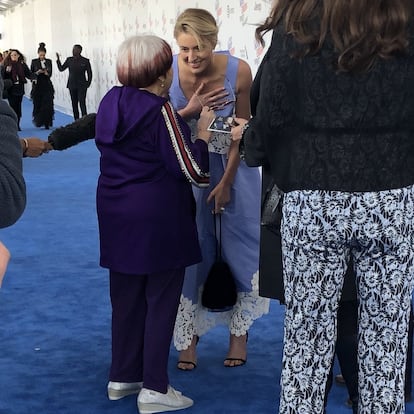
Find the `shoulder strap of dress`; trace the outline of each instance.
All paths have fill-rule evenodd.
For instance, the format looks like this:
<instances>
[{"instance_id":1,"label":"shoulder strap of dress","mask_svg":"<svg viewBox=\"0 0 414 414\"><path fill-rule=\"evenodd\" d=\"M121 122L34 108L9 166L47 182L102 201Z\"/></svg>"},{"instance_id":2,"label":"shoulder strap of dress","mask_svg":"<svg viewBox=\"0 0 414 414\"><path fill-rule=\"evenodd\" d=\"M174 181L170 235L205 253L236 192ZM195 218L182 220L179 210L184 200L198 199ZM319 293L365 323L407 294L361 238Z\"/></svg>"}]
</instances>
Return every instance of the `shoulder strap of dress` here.
<instances>
[{"instance_id":1,"label":"shoulder strap of dress","mask_svg":"<svg viewBox=\"0 0 414 414\"><path fill-rule=\"evenodd\" d=\"M231 53L227 50L222 50L224 51L216 51L215 53L228 55L228 59L226 71L226 76L232 87L234 91L236 87L237 77L237 75L239 63L239 59L230 54Z\"/></svg>"}]
</instances>

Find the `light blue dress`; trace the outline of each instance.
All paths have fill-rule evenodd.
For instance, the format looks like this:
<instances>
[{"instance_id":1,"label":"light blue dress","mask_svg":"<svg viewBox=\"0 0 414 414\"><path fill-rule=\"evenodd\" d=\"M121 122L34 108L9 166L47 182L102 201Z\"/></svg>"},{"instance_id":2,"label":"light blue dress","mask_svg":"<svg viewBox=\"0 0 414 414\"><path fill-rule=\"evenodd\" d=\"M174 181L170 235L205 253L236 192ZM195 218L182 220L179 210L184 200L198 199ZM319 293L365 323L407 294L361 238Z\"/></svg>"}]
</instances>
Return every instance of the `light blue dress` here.
<instances>
[{"instance_id":1,"label":"light blue dress","mask_svg":"<svg viewBox=\"0 0 414 414\"><path fill-rule=\"evenodd\" d=\"M197 206L197 226L203 259L201 263L187 268L174 333L174 343L178 351L187 349L194 335L200 336L218 324L228 325L231 333L238 336L244 335L256 319L269 311L269 300L258 295L259 238L260 230L260 211L261 179L259 169L247 167L243 161L240 162L231 190L231 199L222 215L222 252L224 260L227 261L235 277L238 290L238 299L236 304L231 310L224 312L210 312L201 305L201 295L204 282L216 255L216 242L214 230L213 203L207 204L207 197L223 176L227 163L227 154L231 141L230 134L214 132L209 147L210 175L210 187L203 189L192 187ZM188 102L179 84L179 71L176 55L173 64L174 79L170 89L170 99L176 111L184 108ZM224 86L228 92L229 99L238 99L235 95L239 59L229 55ZM229 104L215 114L223 116L234 116L234 104ZM195 137L197 120L189 120L189 124Z\"/></svg>"}]
</instances>

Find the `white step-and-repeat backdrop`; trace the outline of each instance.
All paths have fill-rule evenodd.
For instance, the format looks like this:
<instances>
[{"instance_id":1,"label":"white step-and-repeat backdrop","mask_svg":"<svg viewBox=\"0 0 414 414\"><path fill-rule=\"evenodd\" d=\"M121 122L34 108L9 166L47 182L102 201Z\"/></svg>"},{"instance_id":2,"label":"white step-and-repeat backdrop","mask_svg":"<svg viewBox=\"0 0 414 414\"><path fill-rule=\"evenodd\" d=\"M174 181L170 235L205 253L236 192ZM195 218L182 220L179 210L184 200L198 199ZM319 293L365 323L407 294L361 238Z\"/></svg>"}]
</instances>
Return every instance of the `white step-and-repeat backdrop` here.
<instances>
[{"instance_id":1,"label":"white step-and-repeat backdrop","mask_svg":"<svg viewBox=\"0 0 414 414\"><path fill-rule=\"evenodd\" d=\"M83 48L82 54L90 59L93 72L93 81L87 96L87 104L89 112L95 111L103 95L116 83L115 66L116 53L119 45L126 37L139 33L153 33L169 41L175 53L177 49L173 34L173 29L176 17L180 12L189 7L198 7L208 9L215 17L219 26L219 43L216 50L229 50L234 55L248 61L254 75L264 53L263 48L255 42L254 31L257 24L263 21L269 13L273 0L198 0L29 0L5 13L0 22L0 49L17 48L23 53L29 65L31 60L37 56L37 49L40 42L46 43L47 57L55 61L57 52L61 55L62 61L71 54L73 44L81 44ZM59 72L55 64L52 79L55 89L55 107L65 112L72 113L69 94L66 88L67 71Z\"/></svg>"}]
</instances>

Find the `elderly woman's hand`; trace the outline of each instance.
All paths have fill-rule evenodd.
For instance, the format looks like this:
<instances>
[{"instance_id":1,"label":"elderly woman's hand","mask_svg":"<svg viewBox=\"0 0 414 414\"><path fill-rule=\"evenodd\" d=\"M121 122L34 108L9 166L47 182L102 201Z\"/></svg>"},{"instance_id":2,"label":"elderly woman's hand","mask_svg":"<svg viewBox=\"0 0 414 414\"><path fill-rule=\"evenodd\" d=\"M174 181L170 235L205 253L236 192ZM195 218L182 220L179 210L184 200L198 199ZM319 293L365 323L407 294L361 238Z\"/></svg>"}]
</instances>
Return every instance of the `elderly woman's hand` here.
<instances>
[{"instance_id":1,"label":"elderly woman's hand","mask_svg":"<svg viewBox=\"0 0 414 414\"><path fill-rule=\"evenodd\" d=\"M233 126L231 130L232 140L235 141L240 141L246 128L246 125L249 121L243 118L236 118L238 117L234 118L235 126Z\"/></svg>"},{"instance_id":2,"label":"elderly woman's hand","mask_svg":"<svg viewBox=\"0 0 414 414\"><path fill-rule=\"evenodd\" d=\"M207 130L207 129L211 123L215 118L215 113L214 111L209 109L209 107L205 106L204 106L200 114L200 117L197 124L197 131L198 129L197 137L203 140L208 143L211 137L211 132Z\"/></svg>"}]
</instances>

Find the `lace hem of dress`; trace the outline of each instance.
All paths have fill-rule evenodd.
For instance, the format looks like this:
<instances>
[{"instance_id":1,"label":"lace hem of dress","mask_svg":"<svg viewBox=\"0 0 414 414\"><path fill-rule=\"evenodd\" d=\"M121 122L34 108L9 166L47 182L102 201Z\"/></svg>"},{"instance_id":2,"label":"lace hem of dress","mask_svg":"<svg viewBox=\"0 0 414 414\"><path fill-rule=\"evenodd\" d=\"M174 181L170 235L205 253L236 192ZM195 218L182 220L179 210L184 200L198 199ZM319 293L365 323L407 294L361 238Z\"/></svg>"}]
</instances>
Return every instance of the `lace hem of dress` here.
<instances>
[{"instance_id":1,"label":"lace hem of dress","mask_svg":"<svg viewBox=\"0 0 414 414\"><path fill-rule=\"evenodd\" d=\"M201 336L214 327L218 325L227 325L231 334L238 336L244 335L252 325L254 321L269 312L269 308L270 300L259 296L258 289L259 272L257 271L252 278L252 291L248 292L239 292L237 301L235 305L231 310L224 312L211 312L197 303L194 303L189 299L181 295L181 298L176 320L174 334L174 345L178 351L187 349L191 342L194 335ZM199 295L199 303L201 303L201 296L202 288L200 288Z\"/></svg>"}]
</instances>

